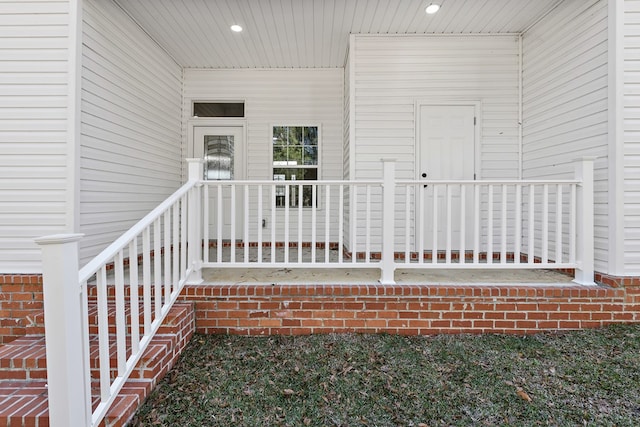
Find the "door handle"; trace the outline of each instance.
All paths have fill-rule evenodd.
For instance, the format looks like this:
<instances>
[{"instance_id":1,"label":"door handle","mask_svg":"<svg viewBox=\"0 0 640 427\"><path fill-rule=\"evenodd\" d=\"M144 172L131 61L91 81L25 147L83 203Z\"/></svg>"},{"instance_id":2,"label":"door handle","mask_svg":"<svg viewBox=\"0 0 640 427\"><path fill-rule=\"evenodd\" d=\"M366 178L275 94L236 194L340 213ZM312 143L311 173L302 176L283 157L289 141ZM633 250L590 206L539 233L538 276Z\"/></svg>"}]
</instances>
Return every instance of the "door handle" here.
<instances>
[{"instance_id":1,"label":"door handle","mask_svg":"<svg viewBox=\"0 0 640 427\"><path fill-rule=\"evenodd\" d=\"M421 174L422 178L426 178L427 177L427 173L423 173ZM423 188L429 187L428 186L428 185L424 185Z\"/></svg>"}]
</instances>

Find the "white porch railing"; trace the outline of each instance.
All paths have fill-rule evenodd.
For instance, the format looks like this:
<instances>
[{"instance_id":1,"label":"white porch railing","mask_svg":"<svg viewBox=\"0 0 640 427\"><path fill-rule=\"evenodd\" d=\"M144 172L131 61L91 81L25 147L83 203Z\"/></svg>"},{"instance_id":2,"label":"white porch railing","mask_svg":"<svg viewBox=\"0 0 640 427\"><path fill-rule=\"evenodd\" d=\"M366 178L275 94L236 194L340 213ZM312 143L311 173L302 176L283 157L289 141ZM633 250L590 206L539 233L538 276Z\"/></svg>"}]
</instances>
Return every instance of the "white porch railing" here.
<instances>
[{"instance_id":1,"label":"white porch railing","mask_svg":"<svg viewBox=\"0 0 640 427\"><path fill-rule=\"evenodd\" d=\"M189 181L82 269L78 270L78 241L82 235L49 236L36 240L43 247L43 271L50 421L51 426L95 426L100 423L186 283L200 283L202 267L226 268L239 267L379 268L382 284L394 283L394 271L399 268L495 268L542 268L575 269L575 282L593 285L593 158L578 161L574 180L533 181L404 181L395 179L395 161L383 160L383 178L369 181L203 181L202 161L189 159ZM98 370L99 394L97 407L92 408L88 313L89 285L96 288L99 353ZM115 325L109 325L107 281L114 284ZM109 347L116 347L115 364L111 365Z\"/></svg>"},{"instance_id":2,"label":"white porch railing","mask_svg":"<svg viewBox=\"0 0 640 427\"><path fill-rule=\"evenodd\" d=\"M84 267L78 270L78 242L82 235L59 235L45 237L35 240L43 249L43 275L49 410L50 426L97 426L101 422L182 290L187 281L200 281L200 244L199 227L202 197L198 179L202 174L202 164L195 160L189 164L189 181ZM96 288L98 344L98 366L90 365L89 310L89 283ZM99 394L96 407L92 406L92 368L98 370ZM108 279L114 284L115 319L109 319ZM110 351L114 345L116 350L115 365L112 365Z\"/></svg>"},{"instance_id":3,"label":"white porch railing","mask_svg":"<svg viewBox=\"0 0 640 427\"><path fill-rule=\"evenodd\" d=\"M203 267L215 268L250 267L376 268L381 270L381 284L394 284L394 271L399 268L440 269L575 269L577 283L593 284L593 158L578 161L575 179L564 180L420 181L395 180L395 161L384 161L383 179L366 181L203 181L204 210L203 237L205 244Z\"/></svg>"}]
</instances>

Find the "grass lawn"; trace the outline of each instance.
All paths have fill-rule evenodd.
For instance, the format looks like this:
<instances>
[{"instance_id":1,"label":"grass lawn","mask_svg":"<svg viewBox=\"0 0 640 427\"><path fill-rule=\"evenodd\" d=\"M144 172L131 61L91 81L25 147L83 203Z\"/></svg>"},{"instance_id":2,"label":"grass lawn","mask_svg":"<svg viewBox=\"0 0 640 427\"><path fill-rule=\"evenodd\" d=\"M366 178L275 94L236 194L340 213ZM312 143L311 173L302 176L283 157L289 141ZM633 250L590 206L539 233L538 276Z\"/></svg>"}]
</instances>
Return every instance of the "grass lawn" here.
<instances>
[{"instance_id":1,"label":"grass lawn","mask_svg":"<svg viewBox=\"0 0 640 427\"><path fill-rule=\"evenodd\" d=\"M487 425L640 426L640 325L616 325L604 329L520 337L495 335L465 336L406 337L386 335L325 335L294 337L195 336L175 367L157 387L130 425L195 426L483 426Z\"/></svg>"}]
</instances>

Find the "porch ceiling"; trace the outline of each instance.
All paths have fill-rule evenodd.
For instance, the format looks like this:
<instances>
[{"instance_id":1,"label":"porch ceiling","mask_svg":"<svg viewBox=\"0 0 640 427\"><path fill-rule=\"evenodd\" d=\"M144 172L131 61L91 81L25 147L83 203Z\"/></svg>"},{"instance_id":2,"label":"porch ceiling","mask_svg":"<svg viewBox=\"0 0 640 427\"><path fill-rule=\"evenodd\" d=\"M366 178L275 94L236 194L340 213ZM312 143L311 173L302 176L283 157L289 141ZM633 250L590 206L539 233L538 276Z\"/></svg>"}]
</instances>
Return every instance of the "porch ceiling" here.
<instances>
[{"instance_id":1,"label":"porch ceiling","mask_svg":"<svg viewBox=\"0 0 640 427\"><path fill-rule=\"evenodd\" d=\"M520 33L560 2L580 0L294 0L114 0L138 22L155 40L169 52L180 65L191 68L319 68L343 67L349 34L489 34ZM436 15L427 15L424 10L429 3L441 3L441 9ZM230 31L231 24L239 24L245 29L241 34Z\"/></svg>"}]
</instances>

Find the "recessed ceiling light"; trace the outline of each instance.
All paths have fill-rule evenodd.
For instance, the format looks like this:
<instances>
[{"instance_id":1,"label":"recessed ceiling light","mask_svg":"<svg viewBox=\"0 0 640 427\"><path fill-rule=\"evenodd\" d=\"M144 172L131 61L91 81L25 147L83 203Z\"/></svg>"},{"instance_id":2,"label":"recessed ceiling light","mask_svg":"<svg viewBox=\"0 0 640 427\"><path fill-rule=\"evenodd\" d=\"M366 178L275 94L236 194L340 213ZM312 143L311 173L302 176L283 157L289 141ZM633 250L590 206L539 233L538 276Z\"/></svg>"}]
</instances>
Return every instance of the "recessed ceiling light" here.
<instances>
[{"instance_id":1,"label":"recessed ceiling light","mask_svg":"<svg viewBox=\"0 0 640 427\"><path fill-rule=\"evenodd\" d=\"M430 3L426 8L425 10L427 14L435 14L440 9L440 5L436 3Z\"/></svg>"},{"instance_id":2,"label":"recessed ceiling light","mask_svg":"<svg viewBox=\"0 0 640 427\"><path fill-rule=\"evenodd\" d=\"M236 32L240 32L244 29L239 25L235 24L230 27L232 31Z\"/></svg>"}]
</instances>

